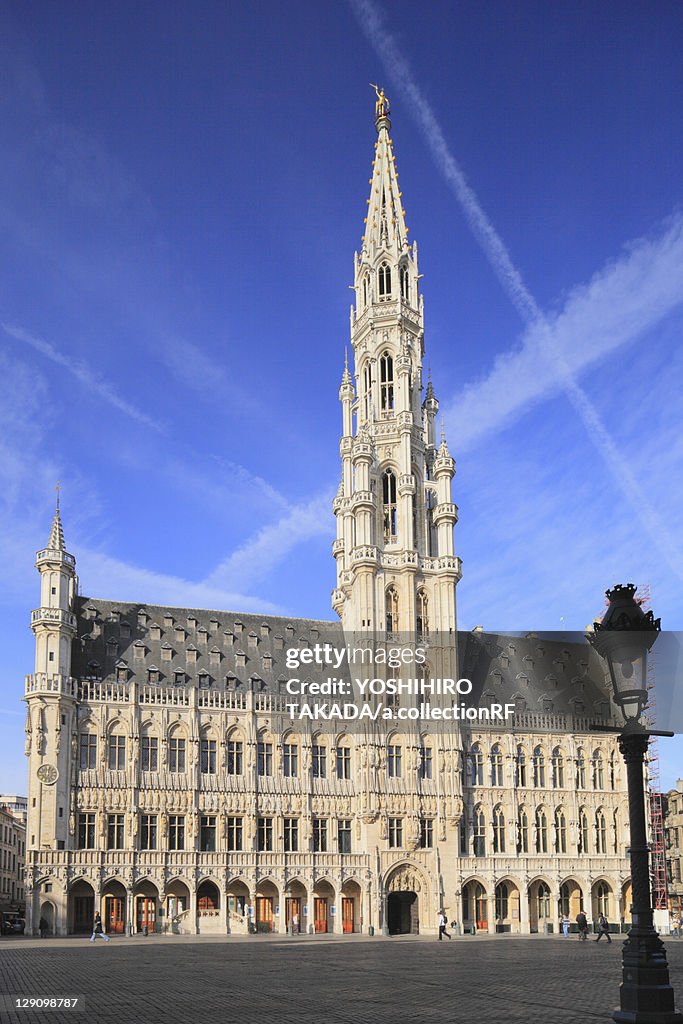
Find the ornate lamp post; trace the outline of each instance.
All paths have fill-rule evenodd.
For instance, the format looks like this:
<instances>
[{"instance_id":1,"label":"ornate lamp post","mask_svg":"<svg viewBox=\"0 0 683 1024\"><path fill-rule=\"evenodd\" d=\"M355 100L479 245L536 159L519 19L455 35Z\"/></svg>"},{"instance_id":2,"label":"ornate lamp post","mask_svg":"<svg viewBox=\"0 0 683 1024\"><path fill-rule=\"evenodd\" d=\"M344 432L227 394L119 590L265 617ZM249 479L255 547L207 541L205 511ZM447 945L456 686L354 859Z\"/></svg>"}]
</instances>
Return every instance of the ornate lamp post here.
<instances>
[{"instance_id":1,"label":"ornate lamp post","mask_svg":"<svg viewBox=\"0 0 683 1024\"><path fill-rule=\"evenodd\" d=\"M655 620L652 611L645 613L635 600L635 585L616 585L607 594L609 605L602 622L594 622L594 631L586 636L599 655L607 661L616 702L624 715L625 725L619 737L619 746L627 766L630 831L630 855L633 897L631 929L623 948L623 978L620 990L620 1007L612 1016L620 1024L683 1024L683 1015L676 1011L664 946L654 928L649 869L649 852L647 842L644 782L644 759L650 736L673 734L648 732L640 719L647 700L647 656L660 630L660 619Z\"/></svg>"}]
</instances>

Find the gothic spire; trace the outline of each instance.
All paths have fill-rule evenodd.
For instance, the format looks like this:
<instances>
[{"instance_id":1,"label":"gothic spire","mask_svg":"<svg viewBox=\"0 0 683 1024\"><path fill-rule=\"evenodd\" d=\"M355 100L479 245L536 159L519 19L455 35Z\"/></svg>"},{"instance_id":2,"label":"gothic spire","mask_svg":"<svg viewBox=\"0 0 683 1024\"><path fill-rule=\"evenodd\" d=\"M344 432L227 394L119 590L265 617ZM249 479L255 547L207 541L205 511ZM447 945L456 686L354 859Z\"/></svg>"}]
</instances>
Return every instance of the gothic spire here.
<instances>
[{"instance_id":1,"label":"gothic spire","mask_svg":"<svg viewBox=\"0 0 683 1024\"><path fill-rule=\"evenodd\" d=\"M47 546L50 550L66 551L64 535L60 514L59 505L57 505L54 515L49 540Z\"/></svg>"},{"instance_id":2,"label":"gothic spire","mask_svg":"<svg viewBox=\"0 0 683 1024\"><path fill-rule=\"evenodd\" d=\"M371 188L362 249L372 258L382 249L392 250L396 255L408 246L408 230L405 223L405 212L402 207L401 196L390 134L389 103L384 93L376 88L377 96L375 125L378 135L370 182Z\"/></svg>"}]
</instances>

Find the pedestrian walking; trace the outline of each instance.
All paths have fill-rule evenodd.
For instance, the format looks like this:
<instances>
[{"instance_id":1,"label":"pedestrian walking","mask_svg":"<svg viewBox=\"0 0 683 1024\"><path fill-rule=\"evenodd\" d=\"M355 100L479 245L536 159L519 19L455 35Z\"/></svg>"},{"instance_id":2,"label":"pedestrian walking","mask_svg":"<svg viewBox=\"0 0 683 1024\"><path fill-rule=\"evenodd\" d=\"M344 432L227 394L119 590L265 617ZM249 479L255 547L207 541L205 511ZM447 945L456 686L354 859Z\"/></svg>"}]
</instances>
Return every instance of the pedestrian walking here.
<instances>
[{"instance_id":1,"label":"pedestrian walking","mask_svg":"<svg viewBox=\"0 0 683 1024\"><path fill-rule=\"evenodd\" d=\"M109 938L104 931L99 911L95 916L93 930L90 940L93 943L97 937L103 938L105 942L109 942Z\"/></svg>"},{"instance_id":2,"label":"pedestrian walking","mask_svg":"<svg viewBox=\"0 0 683 1024\"><path fill-rule=\"evenodd\" d=\"M607 919L604 914L601 914L598 919L598 926L599 930L595 941L598 942L604 933L608 942L611 944L611 938L609 934L609 924Z\"/></svg>"},{"instance_id":3,"label":"pedestrian walking","mask_svg":"<svg viewBox=\"0 0 683 1024\"><path fill-rule=\"evenodd\" d=\"M43 939L47 930L48 925L44 917L41 916L39 922L39 935L41 939Z\"/></svg>"},{"instance_id":4,"label":"pedestrian walking","mask_svg":"<svg viewBox=\"0 0 683 1024\"><path fill-rule=\"evenodd\" d=\"M580 941L586 941L588 933L588 923L586 915L582 910L576 915L576 921L578 929L578 937Z\"/></svg>"},{"instance_id":5,"label":"pedestrian walking","mask_svg":"<svg viewBox=\"0 0 683 1024\"><path fill-rule=\"evenodd\" d=\"M439 927L438 939L442 942L444 934L450 941L451 935L447 930L447 918L443 909L440 912L438 921Z\"/></svg>"},{"instance_id":6,"label":"pedestrian walking","mask_svg":"<svg viewBox=\"0 0 683 1024\"><path fill-rule=\"evenodd\" d=\"M565 913L561 920L561 927L565 938L569 936L570 922L569 918Z\"/></svg>"},{"instance_id":7,"label":"pedestrian walking","mask_svg":"<svg viewBox=\"0 0 683 1024\"><path fill-rule=\"evenodd\" d=\"M680 932L681 924L680 919L677 914L674 913L671 918L671 935L674 937L680 938Z\"/></svg>"},{"instance_id":8,"label":"pedestrian walking","mask_svg":"<svg viewBox=\"0 0 683 1024\"><path fill-rule=\"evenodd\" d=\"M292 918L292 934L298 934L300 929L299 928L299 918L297 913L295 912Z\"/></svg>"}]
</instances>

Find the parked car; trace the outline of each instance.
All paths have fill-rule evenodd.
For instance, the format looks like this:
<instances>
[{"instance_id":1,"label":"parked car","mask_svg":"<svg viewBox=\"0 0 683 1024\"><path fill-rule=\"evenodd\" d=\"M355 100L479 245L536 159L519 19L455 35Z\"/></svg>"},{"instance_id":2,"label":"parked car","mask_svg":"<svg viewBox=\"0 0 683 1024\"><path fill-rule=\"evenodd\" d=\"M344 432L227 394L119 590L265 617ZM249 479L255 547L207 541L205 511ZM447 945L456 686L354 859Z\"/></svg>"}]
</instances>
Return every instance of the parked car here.
<instances>
[{"instance_id":1,"label":"parked car","mask_svg":"<svg viewBox=\"0 0 683 1024\"><path fill-rule=\"evenodd\" d=\"M0 923L0 931L2 935L19 934L23 934L25 929L25 919L20 917L15 913L2 913Z\"/></svg>"},{"instance_id":2,"label":"parked car","mask_svg":"<svg viewBox=\"0 0 683 1024\"><path fill-rule=\"evenodd\" d=\"M19 917L13 918L12 927L13 933L19 934L23 934L25 930L25 919Z\"/></svg>"}]
</instances>

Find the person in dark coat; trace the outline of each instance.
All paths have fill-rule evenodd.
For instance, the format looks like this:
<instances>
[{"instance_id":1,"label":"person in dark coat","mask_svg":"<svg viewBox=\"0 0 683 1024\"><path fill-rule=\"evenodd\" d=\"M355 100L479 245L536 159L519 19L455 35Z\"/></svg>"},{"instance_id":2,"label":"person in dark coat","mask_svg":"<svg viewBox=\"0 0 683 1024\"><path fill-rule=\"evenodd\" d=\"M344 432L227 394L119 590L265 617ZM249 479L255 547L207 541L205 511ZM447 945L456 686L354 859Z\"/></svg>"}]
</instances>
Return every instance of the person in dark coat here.
<instances>
[{"instance_id":1,"label":"person in dark coat","mask_svg":"<svg viewBox=\"0 0 683 1024\"><path fill-rule=\"evenodd\" d=\"M578 937L580 941L584 941L587 939L588 929L588 923L586 915L582 910L576 915L576 921L578 929Z\"/></svg>"},{"instance_id":2,"label":"person in dark coat","mask_svg":"<svg viewBox=\"0 0 683 1024\"><path fill-rule=\"evenodd\" d=\"M607 941L611 944L611 938L609 932L609 924L607 919L604 914L601 914L598 919L598 925L599 929L598 934L595 940L597 942L599 941L603 934L607 937Z\"/></svg>"}]
</instances>

